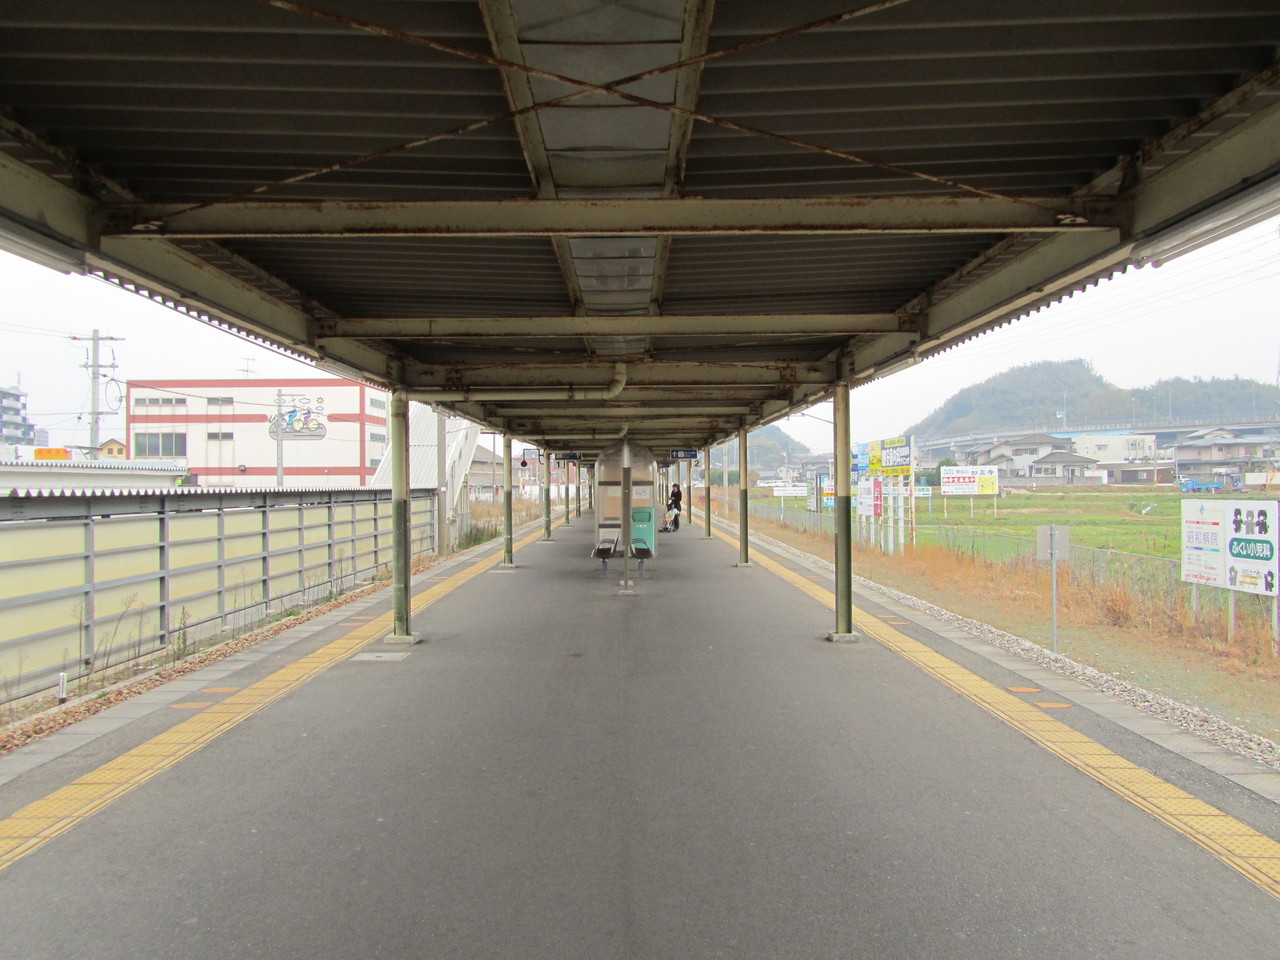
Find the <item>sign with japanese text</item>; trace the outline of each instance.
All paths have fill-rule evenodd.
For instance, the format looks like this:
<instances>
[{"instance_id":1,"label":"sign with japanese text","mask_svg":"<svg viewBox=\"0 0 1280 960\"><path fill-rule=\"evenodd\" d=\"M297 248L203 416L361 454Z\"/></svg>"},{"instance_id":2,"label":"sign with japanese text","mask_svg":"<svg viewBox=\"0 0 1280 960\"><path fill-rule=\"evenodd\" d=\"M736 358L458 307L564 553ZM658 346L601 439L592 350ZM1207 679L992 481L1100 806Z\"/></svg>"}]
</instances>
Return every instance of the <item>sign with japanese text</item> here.
<instances>
[{"instance_id":1,"label":"sign with japanese text","mask_svg":"<svg viewBox=\"0 0 1280 960\"><path fill-rule=\"evenodd\" d=\"M1280 577L1280 545L1275 524L1280 502L1264 500L1182 500L1182 580L1234 590L1271 596L1277 596L1277 581Z\"/></svg>"},{"instance_id":2,"label":"sign with japanese text","mask_svg":"<svg viewBox=\"0 0 1280 960\"><path fill-rule=\"evenodd\" d=\"M880 441L880 450L881 474L887 476L906 476L912 473L912 437L898 437Z\"/></svg>"},{"instance_id":3,"label":"sign with japanese text","mask_svg":"<svg viewBox=\"0 0 1280 960\"><path fill-rule=\"evenodd\" d=\"M943 495L996 495L998 491L998 468L994 466L945 466L940 468L941 476L940 490Z\"/></svg>"}]
</instances>

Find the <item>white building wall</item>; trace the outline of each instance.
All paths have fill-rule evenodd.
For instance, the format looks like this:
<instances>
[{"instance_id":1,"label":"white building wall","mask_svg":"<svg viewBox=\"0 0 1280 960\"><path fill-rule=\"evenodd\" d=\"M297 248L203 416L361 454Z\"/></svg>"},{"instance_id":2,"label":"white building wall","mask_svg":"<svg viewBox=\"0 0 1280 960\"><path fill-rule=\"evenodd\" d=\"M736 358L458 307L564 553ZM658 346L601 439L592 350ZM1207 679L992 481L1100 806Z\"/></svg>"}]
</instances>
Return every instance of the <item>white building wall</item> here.
<instances>
[{"instance_id":1,"label":"white building wall","mask_svg":"<svg viewBox=\"0 0 1280 960\"><path fill-rule=\"evenodd\" d=\"M279 380L130 381L127 392L127 443L132 460L175 460L199 477L200 486L264 487L277 485L277 458L282 455L285 487L328 487L367 486L386 450L386 394L366 385L337 377ZM283 425L283 439L277 443L276 421Z\"/></svg>"},{"instance_id":2,"label":"white building wall","mask_svg":"<svg viewBox=\"0 0 1280 960\"><path fill-rule=\"evenodd\" d=\"M1156 455L1156 439L1154 435L1135 434L1123 435L1094 435L1086 434L1073 437L1073 452L1079 455L1102 461L1140 461L1144 459L1153 459Z\"/></svg>"}]
</instances>

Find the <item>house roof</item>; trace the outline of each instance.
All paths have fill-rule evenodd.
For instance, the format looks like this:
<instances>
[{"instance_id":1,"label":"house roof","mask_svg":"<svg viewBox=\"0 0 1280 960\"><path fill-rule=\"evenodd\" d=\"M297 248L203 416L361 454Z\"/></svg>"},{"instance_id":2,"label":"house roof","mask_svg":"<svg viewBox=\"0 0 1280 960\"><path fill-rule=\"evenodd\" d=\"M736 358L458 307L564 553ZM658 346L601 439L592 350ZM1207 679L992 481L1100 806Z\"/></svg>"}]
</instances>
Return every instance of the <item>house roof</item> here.
<instances>
[{"instance_id":1,"label":"house roof","mask_svg":"<svg viewBox=\"0 0 1280 960\"><path fill-rule=\"evenodd\" d=\"M1058 437L1046 434L1033 434L1012 439L1006 442L1013 444L1035 443L1036 444L1065 444L1070 445L1072 441L1070 439Z\"/></svg>"},{"instance_id":2,"label":"house roof","mask_svg":"<svg viewBox=\"0 0 1280 960\"><path fill-rule=\"evenodd\" d=\"M1073 453L1069 451L1054 451L1032 462L1036 464L1068 463L1089 464L1095 464L1099 462L1098 460Z\"/></svg>"}]
</instances>

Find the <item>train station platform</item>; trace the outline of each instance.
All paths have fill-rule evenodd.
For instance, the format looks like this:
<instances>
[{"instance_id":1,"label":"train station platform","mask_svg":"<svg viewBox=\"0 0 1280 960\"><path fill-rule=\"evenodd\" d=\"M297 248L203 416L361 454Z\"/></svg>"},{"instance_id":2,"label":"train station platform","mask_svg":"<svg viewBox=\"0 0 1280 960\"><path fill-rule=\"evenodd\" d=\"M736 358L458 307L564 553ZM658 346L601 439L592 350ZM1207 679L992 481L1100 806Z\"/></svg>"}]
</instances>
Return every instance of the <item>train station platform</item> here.
<instances>
[{"instance_id":1,"label":"train station platform","mask_svg":"<svg viewBox=\"0 0 1280 960\"><path fill-rule=\"evenodd\" d=\"M628 597L620 594L616 561L602 577L589 514L542 540L541 526L518 541L514 568L502 568L500 545L481 546L414 579L414 627L425 643L388 645L390 591L374 594L0 758L0 956L38 958L511 958L682 958L1272 958L1280 941L1280 773L1154 726L1158 722L877 593L856 591L858 642L829 643L833 586L824 567L757 546L745 568L734 543L693 523L659 537L658 553Z\"/></svg>"}]
</instances>

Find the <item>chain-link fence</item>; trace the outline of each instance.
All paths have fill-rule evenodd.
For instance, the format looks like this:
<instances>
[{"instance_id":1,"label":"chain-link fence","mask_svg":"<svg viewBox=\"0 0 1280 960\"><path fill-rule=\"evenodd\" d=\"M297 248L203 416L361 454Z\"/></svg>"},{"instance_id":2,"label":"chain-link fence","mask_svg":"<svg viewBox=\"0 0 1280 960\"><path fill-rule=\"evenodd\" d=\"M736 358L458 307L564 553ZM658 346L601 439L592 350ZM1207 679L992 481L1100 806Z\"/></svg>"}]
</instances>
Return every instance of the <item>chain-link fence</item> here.
<instances>
[{"instance_id":1,"label":"chain-link fence","mask_svg":"<svg viewBox=\"0 0 1280 960\"><path fill-rule=\"evenodd\" d=\"M1194 625L1201 629L1232 633L1237 621L1269 626L1274 633L1274 598L1182 582L1179 560L1072 544L1059 569L1063 580L1084 599L1103 608L1112 603L1125 609L1101 610L1103 618L1120 622L1138 619L1184 632ZM977 561L1032 573L1047 566L1038 559L1035 539L956 526L920 524L915 528L914 543L918 546L936 546ZM751 503L751 516L801 531L834 534L834 516L799 510L786 510L770 504ZM869 548L884 541L873 522L855 521L855 541Z\"/></svg>"}]
</instances>

